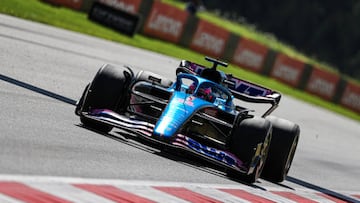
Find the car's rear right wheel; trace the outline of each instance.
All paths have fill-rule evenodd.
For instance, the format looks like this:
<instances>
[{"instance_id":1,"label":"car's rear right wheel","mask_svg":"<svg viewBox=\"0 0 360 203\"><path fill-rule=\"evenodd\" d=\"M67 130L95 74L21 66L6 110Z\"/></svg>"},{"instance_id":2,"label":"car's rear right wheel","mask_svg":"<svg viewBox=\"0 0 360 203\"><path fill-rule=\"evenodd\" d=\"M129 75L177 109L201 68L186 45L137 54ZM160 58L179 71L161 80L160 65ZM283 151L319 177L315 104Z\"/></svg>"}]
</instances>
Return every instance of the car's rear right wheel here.
<instances>
[{"instance_id":1,"label":"car's rear right wheel","mask_svg":"<svg viewBox=\"0 0 360 203\"><path fill-rule=\"evenodd\" d=\"M239 179L248 183L253 183L259 178L266 160L270 142L271 138L271 123L263 118L254 117L252 118L241 120L237 127L234 129L229 142L230 151L235 155L248 167L253 164L255 166L253 172L249 174L245 174L229 170L227 174L231 177L239 177ZM255 157L257 148L260 143L261 149L257 157Z\"/></svg>"},{"instance_id":2,"label":"car's rear right wheel","mask_svg":"<svg viewBox=\"0 0 360 203\"><path fill-rule=\"evenodd\" d=\"M287 120L279 118L273 116L269 116L265 118L272 123L273 133L271 142L269 152L268 158L265 164L261 177L267 180L274 182L282 182L286 177L288 173L292 163L295 153L299 139L300 129L298 125Z\"/></svg>"}]
</instances>

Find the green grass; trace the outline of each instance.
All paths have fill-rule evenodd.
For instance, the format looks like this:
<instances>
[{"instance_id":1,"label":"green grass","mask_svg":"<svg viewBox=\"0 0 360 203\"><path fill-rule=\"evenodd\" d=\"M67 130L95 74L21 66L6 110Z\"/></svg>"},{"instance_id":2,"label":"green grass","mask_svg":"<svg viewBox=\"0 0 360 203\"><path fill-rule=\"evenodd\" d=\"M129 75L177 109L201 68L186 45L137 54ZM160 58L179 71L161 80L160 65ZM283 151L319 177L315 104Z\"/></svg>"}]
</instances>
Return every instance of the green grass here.
<instances>
[{"instance_id":1,"label":"green grass","mask_svg":"<svg viewBox=\"0 0 360 203\"><path fill-rule=\"evenodd\" d=\"M172 56L180 59L184 59L203 62L203 55L173 44L150 38L137 34L132 38L125 36L105 27L99 25L88 20L86 14L61 7L57 7L43 3L37 0L0 0L0 12L6 14L55 26L63 28L121 43L126 44ZM360 115L345 108L340 106L323 100L317 97L285 85L277 81L245 70L233 65L231 65L226 71L246 79L280 91L282 93L330 110L358 121L360 121ZM210 14L205 14L202 17L210 19L217 22L230 28L235 29L233 23L227 21L222 23L217 17ZM252 29L241 28L250 35L253 35L255 39L260 38L268 39L268 36L263 36L258 32L252 33ZM286 54L288 48L283 48ZM237 32L240 32L240 28L236 28ZM282 46L279 42L276 46ZM177 6L181 7L183 5L179 4ZM277 42L271 42L275 44Z\"/></svg>"}]
</instances>

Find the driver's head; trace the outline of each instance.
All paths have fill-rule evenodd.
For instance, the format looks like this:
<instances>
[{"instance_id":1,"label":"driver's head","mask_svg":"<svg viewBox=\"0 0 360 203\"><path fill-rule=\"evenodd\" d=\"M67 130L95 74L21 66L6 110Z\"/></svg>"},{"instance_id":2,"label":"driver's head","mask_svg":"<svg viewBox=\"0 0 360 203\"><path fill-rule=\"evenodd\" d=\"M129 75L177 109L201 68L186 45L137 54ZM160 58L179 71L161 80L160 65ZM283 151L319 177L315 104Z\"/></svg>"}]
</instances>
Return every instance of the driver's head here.
<instances>
[{"instance_id":1,"label":"driver's head","mask_svg":"<svg viewBox=\"0 0 360 203\"><path fill-rule=\"evenodd\" d=\"M212 102L215 97L213 96L212 92L212 88L208 86L200 86L198 92L197 96L200 98L201 98L210 102Z\"/></svg>"},{"instance_id":2,"label":"driver's head","mask_svg":"<svg viewBox=\"0 0 360 203\"><path fill-rule=\"evenodd\" d=\"M196 86L195 82L191 84L188 89L188 93L191 94L195 91L196 87Z\"/></svg>"}]
</instances>

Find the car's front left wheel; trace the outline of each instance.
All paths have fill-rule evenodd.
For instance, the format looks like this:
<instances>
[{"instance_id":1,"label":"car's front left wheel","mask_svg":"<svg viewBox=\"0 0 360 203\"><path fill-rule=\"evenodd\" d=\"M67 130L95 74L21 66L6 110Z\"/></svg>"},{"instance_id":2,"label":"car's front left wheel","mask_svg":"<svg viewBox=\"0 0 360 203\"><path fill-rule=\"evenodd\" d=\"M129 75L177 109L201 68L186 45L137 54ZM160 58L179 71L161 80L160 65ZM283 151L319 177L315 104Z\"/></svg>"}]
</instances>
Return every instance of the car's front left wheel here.
<instances>
[{"instance_id":1,"label":"car's front left wheel","mask_svg":"<svg viewBox=\"0 0 360 203\"><path fill-rule=\"evenodd\" d=\"M89 112L95 109L108 109L117 112L123 111L124 106L123 106L125 98L127 94L127 86L131 81L132 77L132 73L128 69L120 67L115 67L108 64L104 64L99 70L92 81L85 89L83 94L78 103L76 108L75 113L80 116L80 120L84 126L106 133L112 130L112 126L88 118L84 116L81 112Z\"/></svg>"}]
</instances>

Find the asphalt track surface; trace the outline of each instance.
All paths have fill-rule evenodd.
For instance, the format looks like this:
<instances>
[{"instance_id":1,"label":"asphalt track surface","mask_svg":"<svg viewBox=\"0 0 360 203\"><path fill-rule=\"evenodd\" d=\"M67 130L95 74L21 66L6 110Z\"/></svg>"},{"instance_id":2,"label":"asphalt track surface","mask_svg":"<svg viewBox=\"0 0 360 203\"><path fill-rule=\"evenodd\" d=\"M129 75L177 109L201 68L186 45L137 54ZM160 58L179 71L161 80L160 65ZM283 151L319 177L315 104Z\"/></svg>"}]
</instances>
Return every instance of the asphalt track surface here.
<instances>
[{"instance_id":1,"label":"asphalt track surface","mask_svg":"<svg viewBox=\"0 0 360 203\"><path fill-rule=\"evenodd\" d=\"M175 69L180 60L147 51L35 23L17 19L9 16L0 15L0 133L0 175L51 176L132 180L163 181L208 184L241 184L226 177L222 171L187 156L183 156L164 151L123 134L115 130L106 136L81 127L79 120L74 114L74 104L81 94L85 86L93 77L99 67L106 62L117 66L130 65L134 71L147 70L155 72L169 78L175 78ZM357 122L309 104L294 99L285 95L279 108L273 114L291 120L301 125L301 136L297 151L288 179L281 184L274 184L260 179L254 186L261 188L308 188L340 195L345 191L360 192L360 126Z\"/></svg>"}]
</instances>

